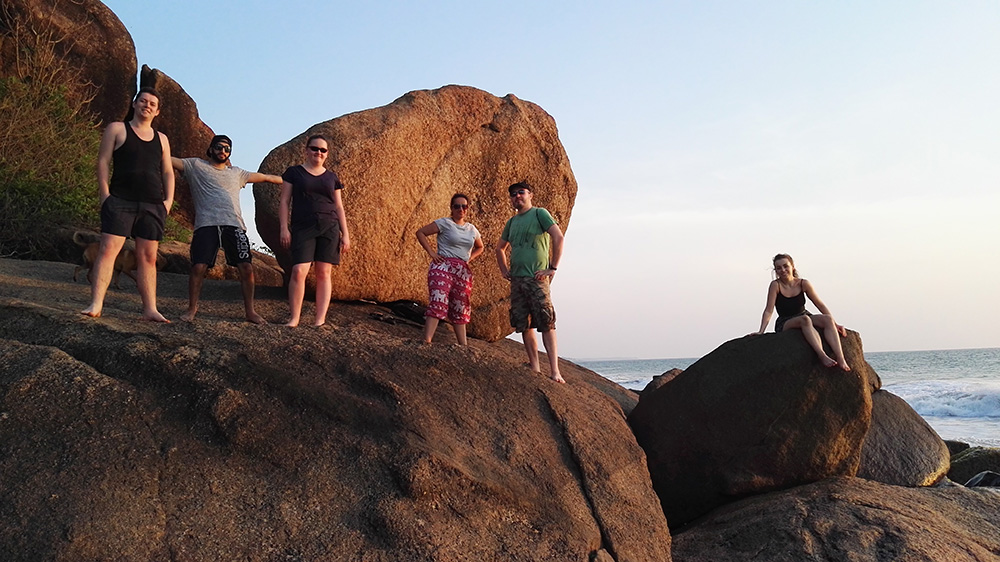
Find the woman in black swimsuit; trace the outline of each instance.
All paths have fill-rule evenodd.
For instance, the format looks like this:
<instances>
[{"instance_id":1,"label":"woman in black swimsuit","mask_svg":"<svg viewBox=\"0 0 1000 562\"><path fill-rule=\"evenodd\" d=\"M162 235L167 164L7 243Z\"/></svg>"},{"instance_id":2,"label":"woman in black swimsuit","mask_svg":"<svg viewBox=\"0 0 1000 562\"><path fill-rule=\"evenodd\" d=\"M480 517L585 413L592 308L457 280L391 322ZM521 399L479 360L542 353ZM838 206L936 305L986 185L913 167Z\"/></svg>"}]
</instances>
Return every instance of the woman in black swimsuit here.
<instances>
[{"instance_id":1,"label":"woman in black swimsuit","mask_svg":"<svg viewBox=\"0 0 1000 562\"><path fill-rule=\"evenodd\" d=\"M815 351L824 365L828 367L838 366L845 371L850 371L843 352L839 336L846 336L846 329L835 321L826 305L820 300L809 280L800 279L791 256L785 254L777 254L773 260L776 279L771 282L768 289L767 303L763 313L760 330L750 335L763 334L776 307L778 315L775 325L775 331L780 332L787 329L800 329L809 344ZM821 314L813 315L805 310L806 296L818 308ZM824 350L820 332L821 330L836 359L827 355Z\"/></svg>"}]
</instances>

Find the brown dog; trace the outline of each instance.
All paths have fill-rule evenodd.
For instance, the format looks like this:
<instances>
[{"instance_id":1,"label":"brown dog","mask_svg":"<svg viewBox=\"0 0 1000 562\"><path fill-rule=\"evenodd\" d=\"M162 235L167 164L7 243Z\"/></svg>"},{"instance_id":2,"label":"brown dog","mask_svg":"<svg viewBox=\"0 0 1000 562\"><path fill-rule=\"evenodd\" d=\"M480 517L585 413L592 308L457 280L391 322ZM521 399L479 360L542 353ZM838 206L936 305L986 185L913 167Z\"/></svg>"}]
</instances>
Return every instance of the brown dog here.
<instances>
[{"instance_id":1,"label":"brown dog","mask_svg":"<svg viewBox=\"0 0 1000 562\"><path fill-rule=\"evenodd\" d=\"M116 289L121 289L119 282L120 274L124 273L135 282L137 282L134 272L137 268L137 262L134 250L134 242L127 239L115 260L113 272L112 283ZM91 271L97 256L100 246L100 242L87 242L81 232L75 232L73 236L73 241L84 249L80 265L75 268L72 280L76 281L79 271L86 269L88 282L92 282ZM162 269L166 262L165 258L158 251L156 263L157 270Z\"/></svg>"}]
</instances>

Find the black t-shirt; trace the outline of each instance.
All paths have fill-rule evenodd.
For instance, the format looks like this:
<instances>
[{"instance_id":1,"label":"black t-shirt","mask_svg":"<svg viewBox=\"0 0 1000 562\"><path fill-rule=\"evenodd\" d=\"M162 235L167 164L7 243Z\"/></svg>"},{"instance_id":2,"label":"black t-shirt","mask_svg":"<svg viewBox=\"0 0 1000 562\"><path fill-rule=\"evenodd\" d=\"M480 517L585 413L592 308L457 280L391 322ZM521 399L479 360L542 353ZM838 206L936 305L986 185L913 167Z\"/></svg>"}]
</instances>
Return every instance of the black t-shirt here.
<instances>
[{"instance_id":1,"label":"black t-shirt","mask_svg":"<svg viewBox=\"0 0 1000 562\"><path fill-rule=\"evenodd\" d=\"M282 175L282 179L292 185L292 201L291 222L293 227L304 227L312 225L322 220L337 219L334 195L335 190L344 188L337 175L328 169L318 176L313 176L300 165L289 167Z\"/></svg>"}]
</instances>

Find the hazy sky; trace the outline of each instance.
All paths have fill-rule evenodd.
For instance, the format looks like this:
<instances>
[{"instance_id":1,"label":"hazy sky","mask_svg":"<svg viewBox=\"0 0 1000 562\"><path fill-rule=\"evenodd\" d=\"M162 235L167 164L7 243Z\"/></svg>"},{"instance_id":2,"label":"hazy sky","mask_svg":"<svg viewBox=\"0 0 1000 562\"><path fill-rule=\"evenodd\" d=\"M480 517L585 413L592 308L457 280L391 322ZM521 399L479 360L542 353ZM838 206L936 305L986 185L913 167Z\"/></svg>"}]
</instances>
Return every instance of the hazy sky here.
<instances>
[{"instance_id":1,"label":"hazy sky","mask_svg":"<svg viewBox=\"0 0 1000 562\"><path fill-rule=\"evenodd\" d=\"M791 253L803 277L810 279L839 322L861 333L867 351L1000 347L1000 32L1000 3L992 1L936 2L472 2L196 2L185 0L157 3L116 0L106 2L133 34L139 61L172 76L196 100L203 121L234 139L234 164L254 171L267 153L317 122L389 103L408 91L459 83L535 102L554 117L580 187L553 293L558 315L560 355L571 357L694 357L758 328L774 253ZM252 194L246 189L243 215L252 218Z\"/></svg>"}]
</instances>

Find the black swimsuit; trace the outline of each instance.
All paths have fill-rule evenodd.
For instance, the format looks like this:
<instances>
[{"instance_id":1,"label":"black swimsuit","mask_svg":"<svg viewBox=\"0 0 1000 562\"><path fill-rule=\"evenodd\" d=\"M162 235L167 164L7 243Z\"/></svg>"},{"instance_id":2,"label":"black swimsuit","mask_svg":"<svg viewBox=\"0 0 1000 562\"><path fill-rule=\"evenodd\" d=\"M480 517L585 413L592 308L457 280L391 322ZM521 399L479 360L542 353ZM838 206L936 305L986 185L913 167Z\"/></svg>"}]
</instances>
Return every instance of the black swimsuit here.
<instances>
[{"instance_id":1,"label":"black swimsuit","mask_svg":"<svg viewBox=\"0 0 1000 562\"><path fill-rule=\"evenodd\" d=\"M781 332L785 323L792 318L809 314L805 309L806 297L800 285L800 291L798 295L791 297L785 297L780 290L780 286L776 296L775 305L778 315L775 325L775 332Z\"/></svg>"}]
</instances>

